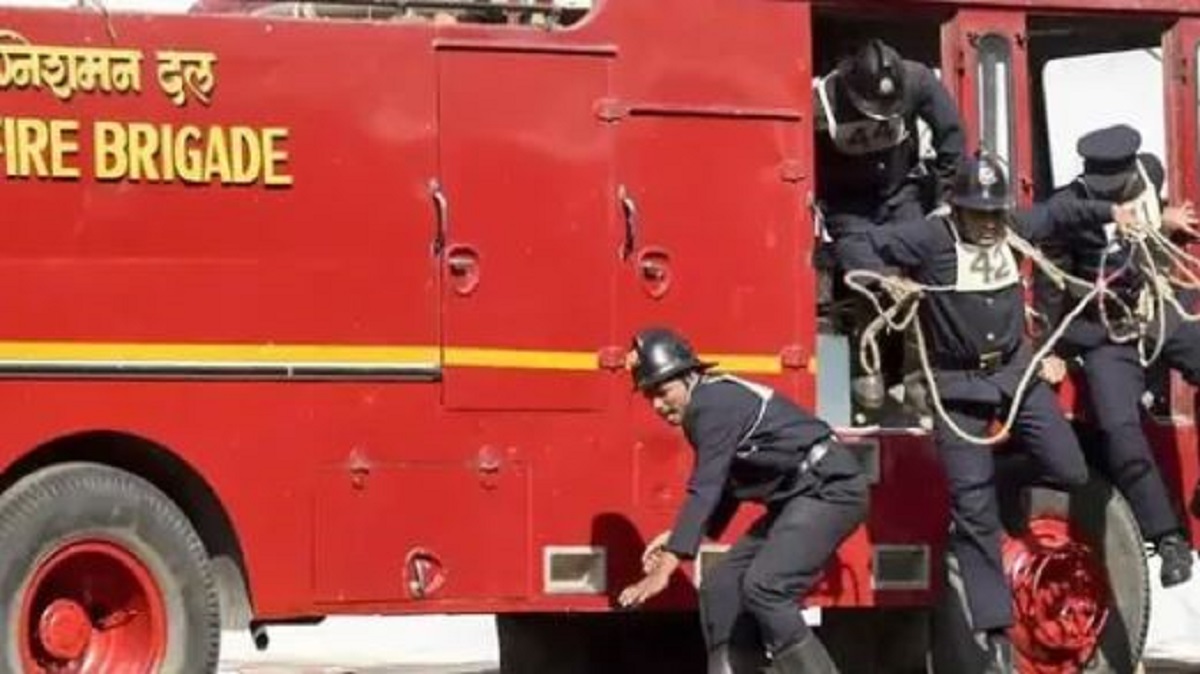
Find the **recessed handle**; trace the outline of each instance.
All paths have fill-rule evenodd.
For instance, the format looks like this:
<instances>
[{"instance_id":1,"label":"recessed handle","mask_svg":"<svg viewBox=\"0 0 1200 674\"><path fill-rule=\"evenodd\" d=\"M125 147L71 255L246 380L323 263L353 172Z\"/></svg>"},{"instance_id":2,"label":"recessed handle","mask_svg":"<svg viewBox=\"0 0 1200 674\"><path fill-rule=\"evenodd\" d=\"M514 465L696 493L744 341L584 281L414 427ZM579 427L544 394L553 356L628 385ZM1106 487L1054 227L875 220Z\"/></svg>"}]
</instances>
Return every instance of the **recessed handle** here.
<instances>
[{"instance_id":1,"label":"recessed handle","mask_svg":"<svg viewBox=\"0 0 1200 674\"><path fill-rule=\"evenodd\" d=\"M644 290L651 298L658 299L666 295L670 290L673 280L673 272L671 256L667 250L660 248L648 248L641 251L638 255L636 261L637 272L639 276Z\"/></svg>"},{"instance_id":2,"label":"recessed handle","mask_svg":"<svg viewBox=\"0 0 1200 674\"><path fill-rule=\"evenodd\" d=\"M445 255L445 263L453 290L460 295L469 295L476 289L480 281L480 256L474 248L468 245L457 244L449 247Z\"/></svg>"}]
</instances>

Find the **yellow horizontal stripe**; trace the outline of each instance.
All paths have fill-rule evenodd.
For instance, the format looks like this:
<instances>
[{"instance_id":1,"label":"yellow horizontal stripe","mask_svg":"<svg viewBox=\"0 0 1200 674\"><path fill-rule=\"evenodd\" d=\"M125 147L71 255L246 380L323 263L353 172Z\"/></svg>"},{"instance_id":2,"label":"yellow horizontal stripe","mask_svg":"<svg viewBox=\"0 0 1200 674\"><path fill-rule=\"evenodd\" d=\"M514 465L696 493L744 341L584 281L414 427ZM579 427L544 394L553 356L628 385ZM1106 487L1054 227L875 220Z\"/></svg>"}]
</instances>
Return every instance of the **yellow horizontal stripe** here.
<instances>
[{"instance_id":1,"label":"yellow horizontal stripe","mask_svg":"<svg viewBox=\"0 0 1200 674\"><path fill-rule=\"evenodd\" d=\"M782 367L780 356L776 355L717 354L716 354L701 354L701 360L717 363L720 370L745 373L768 374L778 374L782 372Z\"/></svg>"},{"instance_id":2,"label":"yellow horizontal stripe","mask_svg":"<svg viewBox=\"0 0 1200 674\"><path fill-rule=\"evenodd\" d=\"M193 363L206 365L259 363L280 364L322 364L387 365L404 363L442 365L448 367L588 371L600 368L596 352L447 347L443 352L438 346L369 346L347 345L244 344L24 341L0 341L0 362L35 363ZM722 370L747 373L776 374L782 372L779 357L775 355L729 354L705 354L703 360L717 362Z\"/></svg>"},{"instance_id":3,"label":"yellow horizontal stripe","mask_svg":"<svg viewBox=\"0 0 1200 674\"><path fill-rule=\"evenodd\" d=\"M449 347L445 349L443 364L448 367L477 367L564 370L594 370L599 368L598 354L593 352L576 352Z\"/></svg>"},{"instance_id":4,"label":"yellow horizontal stripe","mask_svg":"<svg viewBox=\"0 0 1200 674\"><path fill-rule=\"evenodd\" d=\"M0 361L15 362L153 362L214 364L219 363L342 363L361 364L384 363L438 363L439 348L426 346L368 346L332 345L137 343L0 341Z\"/></svg>"}]
</instances>

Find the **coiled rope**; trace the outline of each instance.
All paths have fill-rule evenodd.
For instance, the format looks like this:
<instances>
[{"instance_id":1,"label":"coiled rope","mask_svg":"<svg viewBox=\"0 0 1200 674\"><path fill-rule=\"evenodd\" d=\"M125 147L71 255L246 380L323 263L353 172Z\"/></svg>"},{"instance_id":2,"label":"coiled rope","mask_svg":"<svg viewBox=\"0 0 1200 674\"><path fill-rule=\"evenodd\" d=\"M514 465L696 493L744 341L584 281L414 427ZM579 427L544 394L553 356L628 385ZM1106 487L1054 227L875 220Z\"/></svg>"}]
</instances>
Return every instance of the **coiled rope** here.
<instances>
[{"instance_id":1,"label":"coiled rope","mask_svg":"<svg viewBox=\"0 0 1200 674\"><path fill-rule=\"evenodd\" d=\"M1187 311L1176 297L1175 288L1200 289L1200 259L1185 251L1151 223L1141 222L1118 232L1119 236L1133 243L1135 250L1119 268L1107 273L1108 247L1103 251L1097 277L1091 281L1071 274L1054 263L1037 248L1008 229L1006 242L1014 251L1031 260L1060 289L1071 288L1083 294L1035 353L1019 382L1013 400L999 429L990 435L980 436L968 433L951 418L945 408L932 367L923 329L917 319L921 301L929 295L956 291L954 286L920 284L906 278L865 270L854 270L844 274L847 286L867 298L878 315L864 330L859 346L860 363L867 373L879 373L881 359L878 338L883 329L899 332L914 330L921 369L929 387L929 394L939 418L955 434L974 445L993 446L1006 441L1016 421L1021 401L1037 375L1042 361L1051 354L1070 326L1092 302L1099 301L1102 321L1112 340L1118 343L1127 343L1136 339L1143 366L1151 364L1161 355L1167 327L1165 309L1168 304L1187 322L1200 322L1200 314ZM1148 281L1142 298L1135 307L1111 289L1112 283L1131 271L1141 272ZM1158 330L1152 353L1146 355L1147 325L1156 318ZM1120 324L1136 327L1121 333L1107 314L1110 305L1120 309ZM881 289L894 300L888 308L884 306L876 289ZM1160 271L1159 256L1168 263L1168 273ZM1181 270L1183 278L1176 276Z\"/></svg>"}]
</instances>

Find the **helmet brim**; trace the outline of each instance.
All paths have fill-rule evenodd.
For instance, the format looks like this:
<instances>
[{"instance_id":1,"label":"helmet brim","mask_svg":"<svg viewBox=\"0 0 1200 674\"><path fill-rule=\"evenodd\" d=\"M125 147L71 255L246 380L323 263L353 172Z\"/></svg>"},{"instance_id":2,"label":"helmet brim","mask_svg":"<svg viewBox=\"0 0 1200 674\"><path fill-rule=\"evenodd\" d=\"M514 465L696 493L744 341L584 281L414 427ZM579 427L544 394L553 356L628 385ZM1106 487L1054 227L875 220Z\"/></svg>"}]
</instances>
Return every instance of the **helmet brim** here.
<instances>
[{"instance_id":1,"label":"helmet brim","mask_svg":"<svg viewBox=\"0 0 1200 674\"><path fill-rule=\"evenodd\" d=\"M952 206L966 210L991 213L998 213L1007 212L1012 210L1012 204L1007 200L999 200L992 198L974 197L969 196L965 197L951 197L949 201Z\"/></svg>"},{"instance_id":2,"label":"helmet brim","mask_svg":"<svg viewBox=\"0 0 1200 674\"><path fill-rule=\"evenodd\" d=\"M697 361L696 363L684 367L668 369L654 374L634 383L633 390L644 392L661 384L694 372L705 372L718 366L716 362Z\"/></svg>"},{"instance_id":3,"label":"helmet brim","mask_svg":"<svg viewBox=\"0 0 1200 674\"><path fill-rule=\"evenodd\" d=\"M1083 173L1082 181L1091 193L1104 197L1115 195L1119 195L1126 190L1131 180L1131 175L1127 173L1106 174L1096 173ZM1138 179L1138 183L1143 182Z\"/></svg>"}]
</instances>

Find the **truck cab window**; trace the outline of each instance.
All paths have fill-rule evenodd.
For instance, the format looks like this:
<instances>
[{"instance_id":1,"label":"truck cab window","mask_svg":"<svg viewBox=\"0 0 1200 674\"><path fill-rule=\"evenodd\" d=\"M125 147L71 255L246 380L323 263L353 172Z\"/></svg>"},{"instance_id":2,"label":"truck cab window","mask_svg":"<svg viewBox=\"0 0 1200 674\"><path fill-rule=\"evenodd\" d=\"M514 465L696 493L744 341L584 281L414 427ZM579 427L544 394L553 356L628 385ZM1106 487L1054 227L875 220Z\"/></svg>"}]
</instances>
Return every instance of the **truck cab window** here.
<instances>
[{"instance_id":1,"label":"truck cab window","mask_svg":"<svg viewBox=\"0 0 1200 674\"><path fill-rule=\"evenodd\" d=\"M999 34L987 34L978 39L978 87L980 143L982 149L994 155L1007 167L1010 175L1015 175L1014 158L1012 63L1011 46L1007 37Z\"/></svg>"}]
</instances>

